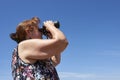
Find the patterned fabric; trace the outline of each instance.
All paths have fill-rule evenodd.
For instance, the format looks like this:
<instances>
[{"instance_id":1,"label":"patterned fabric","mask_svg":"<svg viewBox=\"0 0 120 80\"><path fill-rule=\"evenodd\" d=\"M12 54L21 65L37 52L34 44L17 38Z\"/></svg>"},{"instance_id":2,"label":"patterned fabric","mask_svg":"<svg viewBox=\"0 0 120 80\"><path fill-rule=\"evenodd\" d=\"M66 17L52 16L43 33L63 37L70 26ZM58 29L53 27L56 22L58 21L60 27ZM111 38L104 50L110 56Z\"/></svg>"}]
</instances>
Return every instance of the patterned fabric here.
<instances>
[{"instance_id":1,"label":"patterned fabric","mask_svg":"<svg viewBox=\"0 0 120 80\"><path fill-rule=\"evenodd\" d=\"M52 63L50 59L48 60L40 60L36 62L33 64L28 64L24 62L19 58L17 48L15 48L13 52L12 59L12 64L11 62L12 70L12 75L14 80L59 80L59 78L55 68Z\"/></svg>"}]
</instances>

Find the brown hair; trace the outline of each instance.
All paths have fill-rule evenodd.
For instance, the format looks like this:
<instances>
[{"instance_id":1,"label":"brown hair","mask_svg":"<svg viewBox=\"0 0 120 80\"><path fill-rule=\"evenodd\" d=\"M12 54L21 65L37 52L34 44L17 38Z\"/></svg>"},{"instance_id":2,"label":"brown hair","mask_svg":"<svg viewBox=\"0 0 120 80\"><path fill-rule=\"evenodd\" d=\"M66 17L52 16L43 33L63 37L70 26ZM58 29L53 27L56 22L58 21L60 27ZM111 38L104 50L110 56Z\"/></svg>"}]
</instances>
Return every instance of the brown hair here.
<instances>
[{"instance_id":1,"label":"brown hair","mask_svg":"<svg viewBox=\"0 0 120 80\"><path fill-rule=\"evenodd\" d=\"M26 31L27 30L33 30L33 26L38 26L39 22L40 24L40 19L37 17L33 17L32 19L28 20L26 20L22 22L19 24L18 25L16 29L16 32L15 33L11 33L10 36L10 38L18 43L24 40L26 40L26 34L27 36Z\"/></svg>"}]
</instances>

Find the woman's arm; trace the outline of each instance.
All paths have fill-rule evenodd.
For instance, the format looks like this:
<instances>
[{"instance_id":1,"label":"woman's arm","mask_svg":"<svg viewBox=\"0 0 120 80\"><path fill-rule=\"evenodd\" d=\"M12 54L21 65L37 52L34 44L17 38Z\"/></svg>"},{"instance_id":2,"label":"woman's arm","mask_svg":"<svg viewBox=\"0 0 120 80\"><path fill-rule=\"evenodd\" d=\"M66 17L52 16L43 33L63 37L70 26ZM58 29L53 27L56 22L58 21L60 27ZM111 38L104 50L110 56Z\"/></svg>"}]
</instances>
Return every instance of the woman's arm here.
<instances>
[{"instance_id":1,"label":"woman's arm","mask_svg":"<svg viewBox=\"0 0 120 80\"><path fill-rule=\"evenodd\" d=\"M59 54L61 53L57 54L51 57L52 62L54 66L58 66L56 65L60 64L61 58L61 54Z\"/></svg>"},{"instance_id":2,"label":"woman's arm","mask_svg":"<svg viewBox=\"0 0 120 80\"><path fill-rule=\"evenodd\" d=\"M50 58L52 62L52 64L56 67L59 63L60 65L61 57L61 53L57 54L56 54ZM52 35L50 33L46 33L48 34L46 35L47 39L52 39Z\"/></svg>"},{"instance_id":3,"label":"woman's arm","mask_svg":"<svg viewBox=\"0 0 120 80\"><path fill-rule=\"evenodd\" d=\"M46 29L51 33L52 37L52 39L45 39L47 40L39 39L31 39L23 41L20 43L19 44L19 53L22 55L20 56L24 56L24 58L31 59L46 59L51 57L62 52L67 47L68 43L68 42L65 36L62 31L61 31L55 27L53 22L52 21L48 21L44 23L44 26L46 26Z\"/></svg>"}]
</instances>

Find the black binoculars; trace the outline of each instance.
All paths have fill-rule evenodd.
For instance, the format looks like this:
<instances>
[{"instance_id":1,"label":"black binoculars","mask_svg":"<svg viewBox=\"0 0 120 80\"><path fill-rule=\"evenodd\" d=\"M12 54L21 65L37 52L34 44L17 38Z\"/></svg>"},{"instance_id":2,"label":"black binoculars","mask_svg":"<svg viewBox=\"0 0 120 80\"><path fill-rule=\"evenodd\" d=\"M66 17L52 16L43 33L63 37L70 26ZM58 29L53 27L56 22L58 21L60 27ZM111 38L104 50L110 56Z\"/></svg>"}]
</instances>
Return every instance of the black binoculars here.
<instances>
[{"instance_id":1,"label":"black binoculars","mask_svg":"<svg viewBox=\"0 0 120 80\"><path fill-rule=\"evenodd\" d=\"M42 29L39 30L44 34L42 35L48 36L46 35L50 32L48 31L47 31L45 26L43 26ZM54 25L56 28L60 28L60 24L59 21L54 21Z\"/></svg>"}]
</instances>

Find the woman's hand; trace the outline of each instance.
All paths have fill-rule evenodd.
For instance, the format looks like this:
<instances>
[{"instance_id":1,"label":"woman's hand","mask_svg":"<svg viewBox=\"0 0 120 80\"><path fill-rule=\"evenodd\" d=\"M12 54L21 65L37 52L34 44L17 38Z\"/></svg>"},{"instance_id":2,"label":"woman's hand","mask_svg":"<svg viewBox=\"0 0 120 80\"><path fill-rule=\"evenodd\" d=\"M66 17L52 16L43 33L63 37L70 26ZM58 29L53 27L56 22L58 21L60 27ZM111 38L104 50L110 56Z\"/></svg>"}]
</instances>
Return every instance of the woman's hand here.
<instances>
[{"instance_id":1,"label":"woman's hand","mask_svg":"<svg viewBox=\"0 0 120 80\"><path fill-rule=\"evenodd\" d=\"M54 24L54 22L50 20L43 22L43 24L46 28L48 31L50 27L55 27Z\"/></svg>"}]
</instances>

